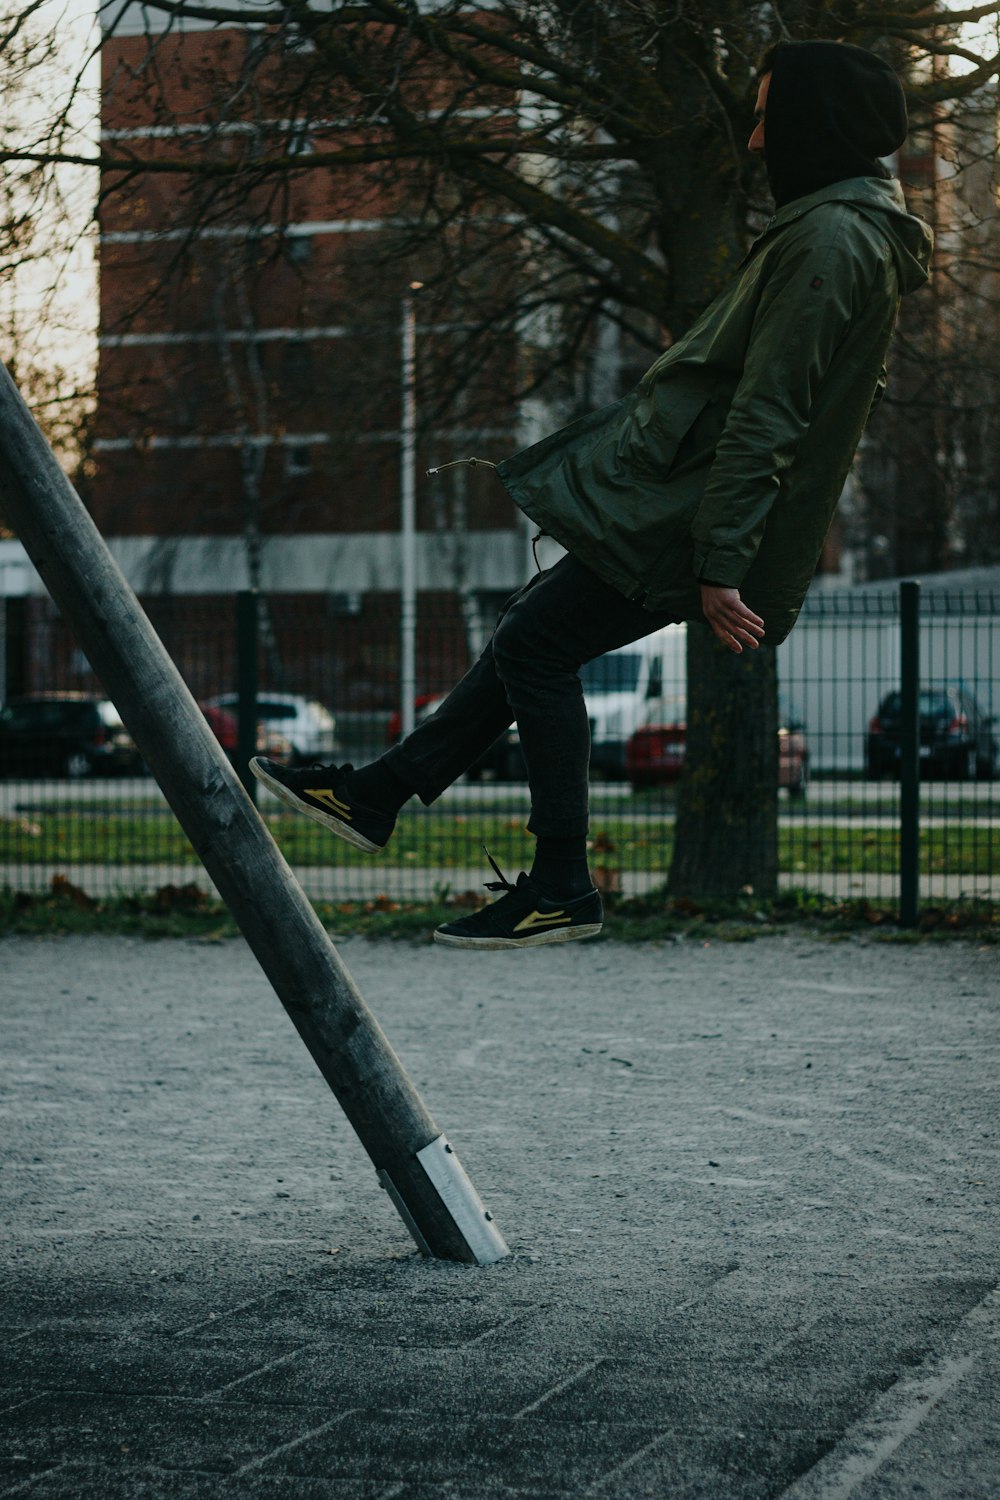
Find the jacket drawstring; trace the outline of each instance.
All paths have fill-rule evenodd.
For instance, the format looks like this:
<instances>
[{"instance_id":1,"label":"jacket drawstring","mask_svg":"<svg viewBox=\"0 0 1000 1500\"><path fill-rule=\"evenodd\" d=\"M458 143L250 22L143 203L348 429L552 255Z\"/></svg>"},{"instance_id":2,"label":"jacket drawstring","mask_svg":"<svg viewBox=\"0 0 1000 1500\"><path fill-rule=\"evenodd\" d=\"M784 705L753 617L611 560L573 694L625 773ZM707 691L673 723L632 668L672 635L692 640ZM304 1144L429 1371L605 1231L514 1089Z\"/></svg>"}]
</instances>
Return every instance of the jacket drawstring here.
<instances>
[{"instance_id":1,"label":"jacket drawstring","mask_svg":"<svg viewBox=\"0 0 1000 1500\"><path fill-rule=\"evenodd\" d=\"M434 477L453 467L465 465L474 468L478 466L483 466L495 470L497 466L494 462L473 456L451 461L425 471L428 477ZM537 543L545 533L540 530L532 537L531 544L536 567L540 574L543 570L537 554Z\"/></svg>"},{"instance_id":2,"label":"jacket drawstring","mask_svg":"<svg viewBox=\"0 0 1000 1500\"><path fill-rule=\"evenodd\" d=\"M435 476L453 467L465 465L472 467L483 466L494 469L498 466L490 461L476 457L470 457L451 461L434 468L430 468L425 472L429 476Z\"/></svg>"}]
</instances>

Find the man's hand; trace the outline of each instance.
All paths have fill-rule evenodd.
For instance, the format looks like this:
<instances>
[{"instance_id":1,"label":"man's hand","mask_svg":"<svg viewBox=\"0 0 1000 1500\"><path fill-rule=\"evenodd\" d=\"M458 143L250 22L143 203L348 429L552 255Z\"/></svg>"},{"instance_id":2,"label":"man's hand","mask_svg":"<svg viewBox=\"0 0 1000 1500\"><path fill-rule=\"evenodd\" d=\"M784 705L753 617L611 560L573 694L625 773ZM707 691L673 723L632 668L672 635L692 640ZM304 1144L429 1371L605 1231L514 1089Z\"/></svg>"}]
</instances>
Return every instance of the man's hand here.
<instances>
[{"instance_id":1,"label":"man's hand","mask_svg":"<svg viewBox=\"0 0 1000 1500\"><path fill-rule=\"evenodd\" d=\"M740 655L745 644L756 650L765 632L763 620L749 609L742 601L738 589L702 583L700 587L704 614L716 636L730 649Z\"/></svg>"}]
</instances>

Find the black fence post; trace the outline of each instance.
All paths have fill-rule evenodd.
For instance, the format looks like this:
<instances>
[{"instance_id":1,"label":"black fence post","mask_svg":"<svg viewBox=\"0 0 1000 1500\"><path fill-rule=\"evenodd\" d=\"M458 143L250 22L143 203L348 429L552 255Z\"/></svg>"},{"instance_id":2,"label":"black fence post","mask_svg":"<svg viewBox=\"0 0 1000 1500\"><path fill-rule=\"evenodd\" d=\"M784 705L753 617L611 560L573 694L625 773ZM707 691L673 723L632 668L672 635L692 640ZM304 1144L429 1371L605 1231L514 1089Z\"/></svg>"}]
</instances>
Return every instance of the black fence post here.
<instances>
[{"instance_id":1,"label":"black fence post","mask_svg":"<svg viewBox=\"0 0 1000 1500\"><path fill-rule=\"evenodd\" d=\"M257 751L259 634L258 594L256 590L240 590L237 594L237 688L238 692L237 729L237 772L248 795L256 804L258 784L249 769L249 762Z\"/></svg>"},{"instance_id":2,"label":"black fence post","mask_svg":"<svg viewBox=\"0 0 1000 1500\"><path fill-rule=\"evenodd\" d=\"M916 926L919 913L919 851L920 847L919 806L920 781L919 692L920 671L919 654L920 582L912 580L901 582L899 590L900 648L900 923L905 926Z\"/></svg>"},{"instance_id":3,"label":"black fence post","mask_svg":"<svg viewBox=\"0 0 1000 1500\"><path fill-rule=\"evenodd\" d=\"M0 683L0 699L7 701L26 692L27 684L26 662L27 600L24 596L11 596L2 601L4 612L3 646L2 679Z\"/></svg>"}]
</instances>

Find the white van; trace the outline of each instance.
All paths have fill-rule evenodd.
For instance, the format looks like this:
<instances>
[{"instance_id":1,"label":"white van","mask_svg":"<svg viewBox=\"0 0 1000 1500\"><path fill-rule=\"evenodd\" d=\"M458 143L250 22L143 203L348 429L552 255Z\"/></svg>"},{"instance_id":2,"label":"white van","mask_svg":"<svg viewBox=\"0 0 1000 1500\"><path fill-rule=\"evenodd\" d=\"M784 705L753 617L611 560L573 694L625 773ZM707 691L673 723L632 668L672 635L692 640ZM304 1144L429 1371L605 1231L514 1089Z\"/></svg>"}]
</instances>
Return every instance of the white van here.
<instances>
[{"instance_id":1,"label":"white van","mask_svg":"<svg viewBox=\"0 0 1000 1500\"><path fill-rule=\"evenodd\" d=\"M607 653L582 666L580 672L591 728L591 769L617 778L625 774L625 749L630 736L638 729L662 720L671 702L686 697L686 624L670 624L631 644Z\"/></svg>"},{"instance_id":2,"label":"white van","mask_svg":"<svg viewBox=\"0 0 1000 1500\"><path fill-rule=\"evenodd\" d=\"M626 745L635 730L655 723L674 722L677 713L683 716L686 693L686 624L668 625L631 644L602 655L581 667L580 673L591 730L591 769L599 775L622 778L626 771ZM524 780L526 771L516 723L512 724L467 773L470 780L477 780L485 773L501 780ZM418 720L437 710L444 697L434 698L421 708Z\"/></svg>"}]
</instances>

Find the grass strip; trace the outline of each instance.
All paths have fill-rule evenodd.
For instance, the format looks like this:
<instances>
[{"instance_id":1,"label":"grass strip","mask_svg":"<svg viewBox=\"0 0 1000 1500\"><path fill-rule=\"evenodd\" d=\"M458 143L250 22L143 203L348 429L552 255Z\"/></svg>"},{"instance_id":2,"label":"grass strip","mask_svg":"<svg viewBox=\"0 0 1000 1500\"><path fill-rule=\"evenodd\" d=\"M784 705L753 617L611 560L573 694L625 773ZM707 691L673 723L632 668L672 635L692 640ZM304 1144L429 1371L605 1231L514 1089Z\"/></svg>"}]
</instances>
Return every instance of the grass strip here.
<instances>
[{"instance_id":1,"label":"grass strip","mask_svg":"<svg viewBox=\"0 0 1000 1500\"><path fill-rule=\"evenodd\" d=\"M196 865L198 857L170 812L142 816L41 814L6 821L0 828L0 864ZM385 861L394 865L448 869L482 865L484 842L502 867L518 870L531 850L522 815L496 814L428 814L402 820ZM782 873L888 873L897 868L899 837L894 827L874 828L819 821L807 824L779 825L779 867ZM673 847L673 819L638 821L628 817L598 816L592 819L592 837L607 868L667 874ZM969 821L922 829L921 870L926 874L987 876L1000 869L1000 829ZM268 814L267 823L289 863L300 867L349 868L364 866L371 859L299 815Z\"/></svg>"}]
</instances>

